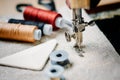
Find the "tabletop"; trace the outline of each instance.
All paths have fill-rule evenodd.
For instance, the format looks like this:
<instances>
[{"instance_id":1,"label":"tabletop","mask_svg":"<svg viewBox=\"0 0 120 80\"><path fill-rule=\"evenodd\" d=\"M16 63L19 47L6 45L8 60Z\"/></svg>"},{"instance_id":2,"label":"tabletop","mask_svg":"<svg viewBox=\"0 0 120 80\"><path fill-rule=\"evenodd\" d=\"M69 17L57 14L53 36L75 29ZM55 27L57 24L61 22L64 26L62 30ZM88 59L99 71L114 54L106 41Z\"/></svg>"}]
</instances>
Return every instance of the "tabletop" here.
<instances>
[{"instance_id":1,"label":"tabletop","mask_svg":"<svg viewBox=\"0 0 120 80\"><path fill-rule=\"evenodd\" d=\"M74 43L75 43L73 39L69 44L65 39L64 32L65 34L66 29L62 29L53 32L53 35L43 37L41 41L38 41L32 44L30 43L21 42L5 40L0 40L0 58L10 55L14 54L15 53L29 48L34 46L45 42L51 39L56 39L58 43L58 46L54 49L57 50L64 50L68 52L69 56L69 61L74 65L70 68L65 70L63 74L65 76L66 80L107 80L119 80L120 78L119 73L120 75L120 58L118 54L115 50L114 48L108 40L104 35L99 29L97 26L98 25L95 25L91 27L90 26L86 27L86 29L83 33L83 45L86 46L82 49L86 52L82 54L85 56L83 57L78 56L78 53L76 53L73 47ZM50 64L49 60L47 65L46 65L42 71L35 71L23 69L15 68L10 67L0 66L0 80L49 80L44 73L45 70ZM64 4L66 3L61 1L61 4L58 4L57 6L58 12L62 14L62 15L65 19L70 20L72 19L72 13L70 9ZM22 18L22 15L23 14L15 12L14 14L11 8L11 12L10 16L20 18ZM90 21L91 19L87 13L83 10L83 16L85 19L85 21ZM14 3L9 0L7 3ZM1 14L2 15L4 10L0 10L2 11ZM58 0L57 0L54 2L58 3ZM9 15L7 15L4 17L9 17ZM14 1L18 2L16 0ZM11 6L13 6L12 4ZM2 9L4 9L3 7ZM62 4L62 7L61 5ZM15 14L17 15L14 15Z\"/></svg>"}]
</instances>

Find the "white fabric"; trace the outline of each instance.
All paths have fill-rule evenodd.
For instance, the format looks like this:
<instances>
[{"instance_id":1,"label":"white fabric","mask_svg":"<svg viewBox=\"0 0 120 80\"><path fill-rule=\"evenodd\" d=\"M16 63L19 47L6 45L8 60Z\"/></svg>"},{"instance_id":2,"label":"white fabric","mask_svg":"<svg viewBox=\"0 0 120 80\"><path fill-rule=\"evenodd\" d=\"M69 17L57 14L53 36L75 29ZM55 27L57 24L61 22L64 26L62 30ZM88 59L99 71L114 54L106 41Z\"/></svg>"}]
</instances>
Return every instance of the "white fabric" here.
<instances>
[{"instance_id":1,"label":"white fabric","mask_svg":"<svg viewBox=\"0 0 120 80\"><path fill-rule=\"evenodd\" d=\"M18 52L12 55L5 57L1 58L0 60L0 64L14 67L23 68L35 70L42 70L48 58L50 53L52 52L55 47L57 43L56 40L51 40L49 41L44 43L30 48L22 51L20 52Z\"/></svg>"}]
</instances>

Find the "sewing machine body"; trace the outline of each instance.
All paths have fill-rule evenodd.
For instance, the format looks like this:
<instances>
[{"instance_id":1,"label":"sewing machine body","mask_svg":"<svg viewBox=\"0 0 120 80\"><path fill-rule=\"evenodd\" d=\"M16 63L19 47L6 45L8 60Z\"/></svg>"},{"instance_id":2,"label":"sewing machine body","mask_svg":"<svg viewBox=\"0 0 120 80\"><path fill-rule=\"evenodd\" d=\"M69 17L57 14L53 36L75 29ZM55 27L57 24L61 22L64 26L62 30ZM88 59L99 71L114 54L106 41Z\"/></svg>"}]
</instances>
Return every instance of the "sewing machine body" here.
<instances>
[{"instance_id":1,"label":"sewing machine body","mask_svg":"<svg viewBox=\"0 0 120 80\"><path fill-rule=\"evenodd\" d=\"M83 17L82 16L82 8L89 9L90 7L90 1L92 0L70 0L72 12L73 13L73 17L72 21L73 27L72 26L73 30L73 35L68 34L70 33L65 33L65 34L67 41L71 42L69 41L71 41L70 37L71 38L75 39L76 42L74 46L75 49L78 53L82 51L83 53L84 51L82 49L81 44L83 40L82 33L84 30L85 32L85 27L89 25L93 24L93 21L87 22L85 22Z\"/></svg>"}]
</instances>

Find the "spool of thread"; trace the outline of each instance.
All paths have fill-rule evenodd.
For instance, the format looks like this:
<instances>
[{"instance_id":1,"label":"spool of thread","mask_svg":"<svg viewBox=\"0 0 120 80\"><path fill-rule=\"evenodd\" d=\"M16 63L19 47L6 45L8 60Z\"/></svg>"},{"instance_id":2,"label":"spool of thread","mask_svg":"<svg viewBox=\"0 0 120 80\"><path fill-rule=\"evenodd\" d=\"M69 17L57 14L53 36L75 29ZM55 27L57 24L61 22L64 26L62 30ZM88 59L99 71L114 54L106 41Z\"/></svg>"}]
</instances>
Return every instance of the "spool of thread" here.
<instances>
[{"instance_id":1,"label":"spool of thread","mask_svg":"<svg viewBox=\"0 0 120 80\"><path fill-rule=\"evenodd\" d=\"M68 28L68 26L71 27L72 27L72 23L62 18L61 14L59 14L59 13L48 10L39 9L31 6L27 6L24 10L23 15L24 13L24 18L25 20L38 21L50 24L52 24L53 28L53 30L57 30L58 28L62 28L67 26Z\"/></svg>"},{"instance_id":2,"label":"spool of thread","mask_svg":"<svg viewBox=\"0 0 120 80\"><path fill-rule=\"evenodd\" d=\"M52 65L59 65L65 68L68 68L70 63L68 59L68 53L66 51L62 50L57 50L55 51L50 54L50 58Z\"/></svg>"},{"instance_id":3,"label":"spool of thread","mask_svg":"<svg viewBox=\"0 0 120 80\"><path fill-rule=\"evenodd\" d=\"M64 70L64 68L58 65L52 65L51 67L47 68L45 72L49 78L51 80L65 80L65 79L62 74L63 74Z\"/></svg>"},{"instance_id":4,"label":"spool of thread","mask_svg":"<svg viewBox=\"0 0 120 80\"><path fill-rule=\"evenodd\" d=\"M38 27L38 29L40 29L42 33L42 35L50 35L52 32L52 26L48 24L45 24L41 22L42 23L38 22L30 21L15 19L10 19L9 18L8 23L18 23L26 25L33 25Z\"/></svg>"},{"instance_id":5,"label":"spool of thread","mask_svg":"<svg viewBox=\"0 0 120 80\"><path fill-rule=\"evenodd\" d=\"M31 42L35 42L35 40L40 40L41 36L41 30L37 29L37 27L35 26L31 26L31 27L27 25L16 24L4 23L0 22L0 38L14 40L22 41Z\"/></svg>"}]
</instances>

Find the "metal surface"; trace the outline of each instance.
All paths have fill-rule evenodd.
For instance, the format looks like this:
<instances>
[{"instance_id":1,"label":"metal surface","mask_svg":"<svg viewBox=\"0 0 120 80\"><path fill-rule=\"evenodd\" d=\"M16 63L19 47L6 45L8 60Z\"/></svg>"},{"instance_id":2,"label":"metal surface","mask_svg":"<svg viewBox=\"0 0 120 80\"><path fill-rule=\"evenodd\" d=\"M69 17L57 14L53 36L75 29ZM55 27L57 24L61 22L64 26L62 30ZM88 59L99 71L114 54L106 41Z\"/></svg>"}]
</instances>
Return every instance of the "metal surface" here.
<instances>
[{"instance_id":1,"label":"metal surface","mask_svg":"<svg viewBox=\"0 0 120 80\"><path fill-rule=\"evenodd\" d=\"M73 17L72 21L74 22L72 22L73 26L73 34L71 35L67 32L65 32L65 36L67 41L70 42L72 37L74 40L75 38L75 42L76 42L74 46L75 50L78 52L79 56L83 57L84 56L80 53L84 53L84 52L81 45L83 41L83 38L82 33L85 29L85 27L89 25L94 26L92 25L94 22L95 21L85 22L83 17L82 16L82 9L72 9Z\"/></svg>"}]
</instances>

